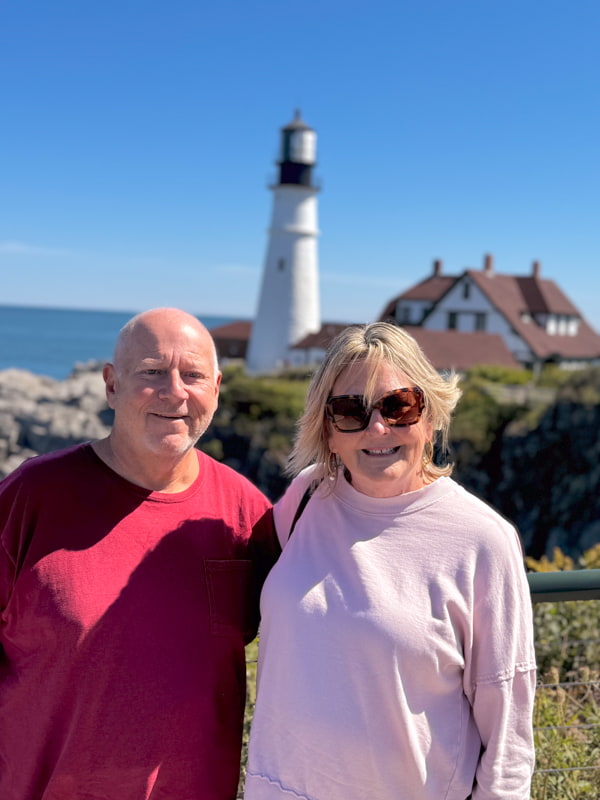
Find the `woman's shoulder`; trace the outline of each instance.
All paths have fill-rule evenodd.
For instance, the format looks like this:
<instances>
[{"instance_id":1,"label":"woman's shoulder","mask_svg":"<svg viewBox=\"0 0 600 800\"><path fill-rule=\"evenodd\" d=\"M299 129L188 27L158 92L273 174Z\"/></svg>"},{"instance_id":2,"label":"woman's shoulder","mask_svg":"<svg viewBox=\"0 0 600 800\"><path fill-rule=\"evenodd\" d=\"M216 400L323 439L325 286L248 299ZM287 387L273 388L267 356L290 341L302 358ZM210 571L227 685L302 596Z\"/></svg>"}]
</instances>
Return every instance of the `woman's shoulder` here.
<instances>
[{"instance_id":1,"label":"woman's shoulder","mask_svg":"<svg viewBox=\"0 0 600 800\"><path fill-rule=\"evenodd\" d=\"M289 537L290 531L298 512L308 500L310 496L318 487L322 481L323 470L316 464L306 468L291 481L284 494L274 505L274 519L277 532L282 544L286 542Z\"/></svg>"},{"instance_id":2,"label":"woman's shoulder","mask_svg":"<svg viewBox=\"0 0 600 800\"><path fill-rule=\"evenodd\" d=\"M522 544L520 535L514 523L492 505L452 479L444 478L453 483L452 502L452 525L456 526L467 537L471 536L479 548L489 549L497 553L504 551L522 556Z\"/></svg>"},{"instance_id":3,"label":"woman's shoulder","mask_svg":"<svg viewBox=\"0 0 600 800\"><path fill-rule=\"evenodd\" d=\"M445 478L441 479L448 482L454 491L454 495L457 506L461 506L466 512L481 519L487 519L491 523L503 528L510 527L514 527L513 523L505 517L491 504L451 478Z\"/></svg>"}]
</instances>

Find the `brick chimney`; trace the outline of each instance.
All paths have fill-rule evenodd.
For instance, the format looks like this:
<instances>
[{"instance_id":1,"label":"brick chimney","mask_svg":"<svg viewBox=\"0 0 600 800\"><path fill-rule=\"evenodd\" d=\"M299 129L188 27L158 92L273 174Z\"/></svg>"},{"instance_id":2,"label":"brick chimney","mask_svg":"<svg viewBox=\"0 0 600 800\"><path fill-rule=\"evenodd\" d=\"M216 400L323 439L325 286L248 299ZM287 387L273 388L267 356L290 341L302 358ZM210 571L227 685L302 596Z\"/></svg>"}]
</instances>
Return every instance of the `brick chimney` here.
<instances>
[{"instance_id":1,"label":"brick chimney","mask_svg":"<svg viewBox=\"0 0 600 800\"><path fill-rule=\"evenodd\" d=\"M540 276L541 266L540 261L536 260L532 262L532 277L539 280Z\"/></svg>"},{"instance_id":2,"label":"brick chimney","mask_svg":"<svg viewBox=\"0 0 600 800\"><path fill-rule=\"evenodd\" d=\"M440 259L436 259L433 263L433 273L436 278L442 274L442 262Z\"/></svg>"},{"instance_id":3,"label":"brick chimney","mask_svg":"<svg viewBox=\"0 0 600 800\"><path fill-rule=\"evenodd\" d=\"M486 254L484 257L484 272L489 276L493 275L494 272L493 257L491 254Z\"/></svg>"}]
</instances>

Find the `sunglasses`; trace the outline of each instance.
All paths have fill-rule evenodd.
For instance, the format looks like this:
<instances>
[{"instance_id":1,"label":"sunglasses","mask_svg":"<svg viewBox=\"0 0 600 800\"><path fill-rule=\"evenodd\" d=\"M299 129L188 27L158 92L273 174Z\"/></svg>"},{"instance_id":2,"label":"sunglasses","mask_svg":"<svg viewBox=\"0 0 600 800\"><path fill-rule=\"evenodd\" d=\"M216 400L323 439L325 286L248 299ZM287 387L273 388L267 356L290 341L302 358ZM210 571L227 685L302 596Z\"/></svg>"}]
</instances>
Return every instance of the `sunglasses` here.
<instances>
[{"instance_id":1,"label":"sunglasses","mask_svg":"<svg viewBox=\"0 0 600 800\"><path fill-rule=\"evenodd\" d=\"M422 390L417 387L397 389L386 393L369 407L365 405L363 395L344 395L329 397L325 405L326 416L338 432L356 432L364 430L368 427L373 409L378 409L387 425L398 427L414 425L420 420L425 404L425 400Z\"/></svg>"}]
</instances>

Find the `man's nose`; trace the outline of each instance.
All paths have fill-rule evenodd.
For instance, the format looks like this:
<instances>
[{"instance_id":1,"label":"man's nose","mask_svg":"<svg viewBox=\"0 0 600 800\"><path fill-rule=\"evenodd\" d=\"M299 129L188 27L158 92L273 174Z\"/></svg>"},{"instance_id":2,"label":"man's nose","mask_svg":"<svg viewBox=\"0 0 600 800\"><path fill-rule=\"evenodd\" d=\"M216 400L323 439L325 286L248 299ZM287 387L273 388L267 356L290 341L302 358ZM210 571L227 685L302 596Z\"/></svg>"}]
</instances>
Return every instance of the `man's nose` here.
<instances>
[{"instance_id":1,"label":"man's nose","mask_svg":"<svg viewBox=\"0 0 600 800\"><path fill-rule=\"evenodd\" d=\"M188 395L186 386L178 370L171 370L166 372L161 387L160 394L164 396L169 396L186 399Z\"/></svg>"}]
</instances>

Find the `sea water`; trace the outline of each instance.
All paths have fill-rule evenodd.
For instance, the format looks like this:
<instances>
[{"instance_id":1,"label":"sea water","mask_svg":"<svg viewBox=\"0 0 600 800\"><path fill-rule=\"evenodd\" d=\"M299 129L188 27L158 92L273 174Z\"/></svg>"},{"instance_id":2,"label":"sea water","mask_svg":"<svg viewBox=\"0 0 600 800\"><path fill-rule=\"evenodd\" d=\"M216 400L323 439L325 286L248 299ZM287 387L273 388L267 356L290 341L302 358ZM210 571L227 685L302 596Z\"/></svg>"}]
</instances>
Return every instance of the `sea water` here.
<instances>
[{"instance_id":1,"label":"sea water","mask_svg":"<svg viewBox=\"0 0 600 800\"><path fill-rule=\"evenodd\" d=\"M115 341L121 327L137 312L63 309L38 307L7 306L0 305L0 369L17 368L61 380L67 378L76 364L92 361L105 361L111 359ZM197 315L208 329L233 321L232 317Z\"/></svg>"}]
</instances>

